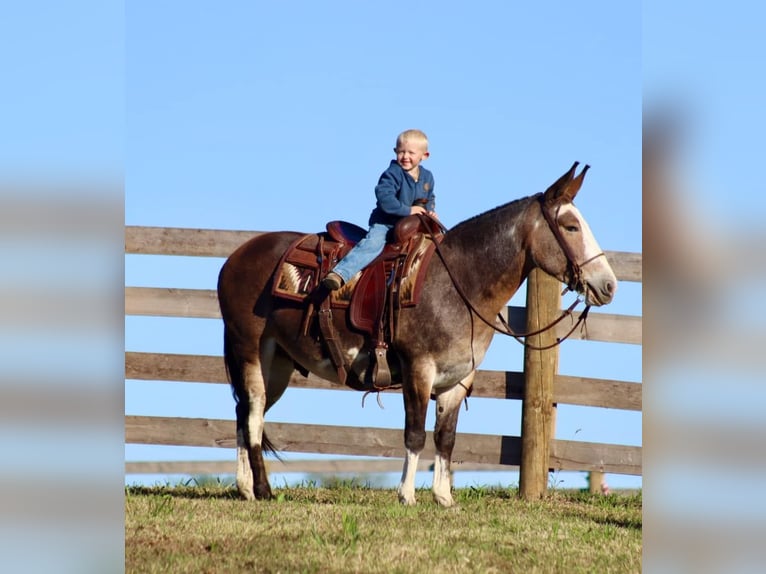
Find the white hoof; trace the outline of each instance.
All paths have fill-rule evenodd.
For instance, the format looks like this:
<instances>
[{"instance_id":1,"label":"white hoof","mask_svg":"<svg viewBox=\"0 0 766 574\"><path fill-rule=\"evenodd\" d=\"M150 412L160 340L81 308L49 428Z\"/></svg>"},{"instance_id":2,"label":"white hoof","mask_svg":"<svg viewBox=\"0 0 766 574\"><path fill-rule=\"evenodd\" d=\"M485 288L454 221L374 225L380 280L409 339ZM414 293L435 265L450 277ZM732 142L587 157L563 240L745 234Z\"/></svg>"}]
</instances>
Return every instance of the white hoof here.
<instances>
[{"instance_id":1,"label":"white hoof","mask_svg":"<svg viewBox=\"0 0 766 574\"><path fill-rule=\"evenodd\" d=\"M442 495L434 494L434 500L440 505L444 507L451 507L455 505L454 500L451 495Z\"/></svg>"},{"instance_id":2,"label":"white hoof","mask_svg":"<svg viewBox=\"0 0 766 574\"><path fill-rule=\"evenodd\" d=\"M397 491L399 502L404 505L411 506L416 504L416 499L413 491L408 492L400 487Z\"/></svg>"},{"instance_id":3,"label":"white hoof","mask_svg":"<svg viewBox=\"0 0 766 574\"><path fill-rule=\"evenodd\" d=\"M238 483L237 485L238 491L241 497L246 500L255 500L255 497L253 491L252 485L246 486L241 485Z\"/></svg>"}]
</instances>

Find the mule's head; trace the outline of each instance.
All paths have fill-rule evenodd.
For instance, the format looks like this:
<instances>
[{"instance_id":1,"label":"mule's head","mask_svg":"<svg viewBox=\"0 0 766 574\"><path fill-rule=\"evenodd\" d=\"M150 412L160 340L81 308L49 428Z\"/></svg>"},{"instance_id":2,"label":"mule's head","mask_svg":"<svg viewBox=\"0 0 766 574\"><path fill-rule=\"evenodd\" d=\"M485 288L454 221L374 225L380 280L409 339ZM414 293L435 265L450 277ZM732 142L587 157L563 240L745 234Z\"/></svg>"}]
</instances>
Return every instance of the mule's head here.
<instances>
[{"instance_id":1,"label":"mule's head","mask_svg":"<svg viewBox=\"0 0 766 574\"><path fill-rule=\"evenodd\" d=\"M574 198L581 187L583 179L589 167L587 164L578 176L574 175L579 162L575 162L568 172L563 175L546 190L539 198L540 210L544 217L538 218L533 245L533 258L538 266L584 296L587 304L596 306L605 305L611 301L617 289L617 279L585 219L573 203Z\"/></svg>"}]
</instances>

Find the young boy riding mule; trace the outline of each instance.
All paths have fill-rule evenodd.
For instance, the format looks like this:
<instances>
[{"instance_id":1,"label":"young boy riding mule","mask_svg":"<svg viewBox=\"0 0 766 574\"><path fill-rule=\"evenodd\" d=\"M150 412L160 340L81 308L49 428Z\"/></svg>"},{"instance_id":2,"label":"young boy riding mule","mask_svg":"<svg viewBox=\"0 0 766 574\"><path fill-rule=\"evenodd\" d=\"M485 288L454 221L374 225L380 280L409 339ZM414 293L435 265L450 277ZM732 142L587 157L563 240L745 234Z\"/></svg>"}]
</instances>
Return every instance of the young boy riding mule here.
<instances>
[{"instance_id":1,"label":"young boy riding mule","mask_svg":"<svg viewBox=\"0 0 766 574\"><path fill-rule=\"evenodd\" d=\"M388 361L401 384L405 415L402 476L396 491L401 504L416 504L416 474L421 455L434 460L432 494L437 503L446 507L454 505L451 487L451 462L456 443L459 408L474 384L474 377L496 332L511 335L496 318L533 269L538 267L584 297L586 305L606 305L613 299L618 281L584 217L573 203L583 181L587 166L576 175L577 162L546 190L504 204L455 225L445 232L426 268L417 304L398 310L396 332L387 350ZM275 276L286 252L308 235L303 232L285 231L258 234L230 254L219 275L218 296L224 327L224 359L236 402L237 488L244 499L272 498L263 452L306 443L306 437L289 425L277 425L270 429L273 444L265 434L264 415L282 396L296 371L344 385L325 339L305 335L307 305L274 294ZM399 196L390 189L378 196L379 205L370 222L385 226L407 214L433 210L433 203L417 210L411 203L419 197L433 202L433 178L418 164L428 155L425 137L404 137L397 142L397 160L382 181L400 176ZM333 327L334 344L349 380L366 381L368 370L376 364L368 334L352 327L347 311L335 309L311 320L325 321ZM350 427L348 437L334 452L369 454ZM436 402L432 450L426 451L426 417L430 401ZM350 255L335 270L343 280L351 280L351 265L343 269ZM369 437L384 456L384 445ZM462 459L466 453L458 444L458 454Z\"/></svg>"},{"instance_id":2,"label":"young boy riding mule","mask_svg":"<svg viewBox=\"0 0 766 574\"><path fill-rule=\"evenodd\" d=\"M398 135L394 150L396 157L382 174L375 189L377 203L369 218L369 229L366 235L331 271L321 283L329 290L337 290L377 257L383 250L390 231L399 220L405 216L426 213L436 218L435 208L434 179L432 173L420 165L423 160L429 157L427 136L421 130L409 129Z\"/></svg>"}]
</instances>

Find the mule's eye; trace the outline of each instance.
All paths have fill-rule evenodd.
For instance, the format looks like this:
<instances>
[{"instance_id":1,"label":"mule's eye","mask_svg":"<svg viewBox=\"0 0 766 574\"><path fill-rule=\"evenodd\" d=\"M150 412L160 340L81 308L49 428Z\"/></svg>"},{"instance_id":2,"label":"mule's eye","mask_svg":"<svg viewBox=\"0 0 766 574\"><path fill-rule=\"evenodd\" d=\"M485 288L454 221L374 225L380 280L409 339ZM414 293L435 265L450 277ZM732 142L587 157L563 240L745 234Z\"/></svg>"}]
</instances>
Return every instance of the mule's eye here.
<instances>
[{"instance_id":1,"label":"mule's eye","mask_svg":"<svg viewBox=\"0 0 766 574\"><path fill-rule=\"evenodd\" d=\"M566 231L573 233L577 232L579 231L579 227L575 225L568 225L564 226Z\"/></svg>"}]
</instances>

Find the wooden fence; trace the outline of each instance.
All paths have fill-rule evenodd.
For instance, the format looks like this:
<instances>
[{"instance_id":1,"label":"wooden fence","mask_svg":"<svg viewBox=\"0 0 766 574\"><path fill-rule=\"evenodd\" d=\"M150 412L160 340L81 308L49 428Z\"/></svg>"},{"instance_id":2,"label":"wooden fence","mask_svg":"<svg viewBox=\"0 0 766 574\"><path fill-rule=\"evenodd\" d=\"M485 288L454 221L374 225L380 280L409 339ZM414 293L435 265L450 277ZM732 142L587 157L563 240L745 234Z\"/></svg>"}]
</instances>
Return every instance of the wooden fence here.
<instances>
[{"instance_id":1,"label":"wooden fence","mask_svg":"<svg viewBox=\"0 0 766 574\"><path fill-rule=\"evenodd\" d=\"M642 384L557 374L558 348L547 351L525 351L523 372L479 370L474 383L473 397L522 400L522 437L458 433L453 456L455 470L505 470L520 467L520 492L526 499L537 498L545 494L550 470L576 470L596 473L641 474L641 447L553 439L556 404L570 404L640 411L642 407ZM394 458L402 458L404 450L401 429L381 429L266 422L270 440L282 451ZM226 257L242 243L262 232L145 227L126 226L125 251L129 254L175 255L207 257ZM126 443L236 448L235 422L228 420L135 416L127 415L125 422ZM215 383L227 384L222 356L189 355L125 352L125 379ZM125 287L125 311L127 315L208 318L220 317L215 290L138 287ZM543 273L535 272L528 278L526 307L507 306L506 319L515 331L530 330L547 323L560 312L559 283ZM590 312L586 339L641 345L641 317ZM318 472L374 472L400 470L401 461L375 459L367 460L270 462L269 471ZM159 463L127 462L126 473L185 472L234 472L234 461L230 464L193 462ZM641 282L641 254L605 251L619 280ZM311 375L307 379L295 372L290 386L348 392L347 388ZM529 339L534 344L544 344L565 333L567 324ZM430 432L420 467L426 469L434 454ZM584 337L577 329L569 339ZM353 433L354 445L347 439Z\"/></svg>"}]
</instances>

